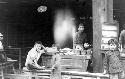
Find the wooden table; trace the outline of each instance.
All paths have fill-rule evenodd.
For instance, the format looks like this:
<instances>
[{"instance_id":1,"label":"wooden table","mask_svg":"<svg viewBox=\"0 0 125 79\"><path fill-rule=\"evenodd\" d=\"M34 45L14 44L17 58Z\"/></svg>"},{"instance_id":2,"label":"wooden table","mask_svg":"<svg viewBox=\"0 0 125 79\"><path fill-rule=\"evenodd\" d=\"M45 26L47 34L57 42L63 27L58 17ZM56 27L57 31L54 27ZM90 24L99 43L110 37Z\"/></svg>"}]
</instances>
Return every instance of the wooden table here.
<instances>
[{"instance_id":1,"label":"wooden table","mask_svg":"<svg viewBox=\"0 0 125 79\"><path fill-rule=\"evenodd\" d=\"M61 64L61 71L75 71L86 72L87 70L88 62L91 57L89 56L91 55L61 55L61 62L60 60Z\"/></svg>"},{"instance_id":2,"label":"wooden table","mask_svg":"<svg viewBox=\"0 0 125 79\"><path fill-rule=\"evenodd\" d=\"M2 79L4 79L4 74L12 74L13 73L14 75L15 71L14 64L17 60L9 60L3 63L0 63L0 75Z\"/></svg>"}]
</instances>

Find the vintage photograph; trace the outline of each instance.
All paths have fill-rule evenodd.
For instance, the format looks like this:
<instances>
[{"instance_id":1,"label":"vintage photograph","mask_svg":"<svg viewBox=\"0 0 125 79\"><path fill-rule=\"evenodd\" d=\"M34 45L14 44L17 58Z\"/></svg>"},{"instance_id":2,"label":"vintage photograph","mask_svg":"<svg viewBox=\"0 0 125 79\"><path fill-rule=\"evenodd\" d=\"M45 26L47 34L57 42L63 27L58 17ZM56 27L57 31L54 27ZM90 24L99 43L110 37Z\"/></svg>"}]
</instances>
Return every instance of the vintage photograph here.
<instances>
[{"instance_id":1,"label":"vintage photograph","mask_svg":"<svg viewBox=\"0 0 125 79\"><path fill-rule=\"evenodd\" d=\"M0 0L0 79L125 79L125 0Z\"/></svg>"}]
</instances>

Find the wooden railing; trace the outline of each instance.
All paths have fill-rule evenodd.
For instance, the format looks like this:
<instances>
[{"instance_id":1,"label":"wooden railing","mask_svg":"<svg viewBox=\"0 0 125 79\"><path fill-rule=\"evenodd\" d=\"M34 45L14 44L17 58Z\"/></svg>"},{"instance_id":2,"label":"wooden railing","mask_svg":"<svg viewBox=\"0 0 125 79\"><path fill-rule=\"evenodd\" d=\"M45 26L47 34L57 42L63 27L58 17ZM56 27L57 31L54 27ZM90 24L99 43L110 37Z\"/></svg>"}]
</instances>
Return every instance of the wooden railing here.
<instances>
[{"instance_id":1,"label":"wooden railing","mask_svg":"<svg viewBox=\"0 0 125 79\"><path fill-rule=\"evenodd\" d=\"M6 52L5 50L7 58L9 56L17 58L15 57L17 57L19 58L15 60L18 60L19 64L18 62L20 71L21 69L21 64L22 66L21 62L22 63L21 59L22 57L21 52L22 54L22 49L20 48L8 48L7 50L6 48ZM15 51L17 52L14 52ZM12 54L12 52L13 52L13 53Z\"/></svg>"},{"instance_id":2,"label":"wooden railing","mask_svg":"<svg viewBox=\"0 0 125 79\"><path fill-rule=\"evenodd\" d=\"M39 75L40 76L36 75L30 75L18 74L4 74L5 79L7 78L8 79L32 79L33 77L36 78L49 79L51 78L46 76L41 75L43 76Z\"/></svg>"},{"instance_id":3,"label":"wooden railing","mask_svg":"<svg viewBox=\"0 0 125 79\"><path fill-rule=\"evenodd\" d=\"M77 78L86 79L109 79L109 75L108 74L104 75L101 73L94 73L84 72L70 71L61 71L62 78L65 79L67 76L68 78L69 79L73 78L73 79Z\"/></svg>"},{"instance_id":4,"label":"wooden railing","mask_svg":"<svg viewBox=\"0 0 125 79\"><path fill-rule=\"evenodd\" d=\"M85 62L82 62L84 61L86 61L87 62L89 58L88 58L85 56L78 56L76 59L76 56L61 56L58 54L57 55L58 58L60 56L61 58L59 58L61 60L57 61L56 61L59 67L57 67L61 69L57 70L57 75L59 72L61 76L58 77L58 79L77 79L75 78L84 79L89 79L87 78L92 79L109 79L109 75L105 74L107 75L104 75L100 73L90 73L86 72L86 67L87 67L86 65L84 69L83 70L82 68ZM23 79L28 79L26 78L31 79L33 77L37 78L48 79L55 79L50 76L56 75L50 70L40 70L36 71L26 70L22 70L24 71L20 74L5 74L1 75L5 78L14 79L22 78ZM67 69L68 67L68 65L66 69L62 68L67 64L69 64L73 66L73 68L77 68L77 69L74 70L79 70L78 68L82 69L81 71L71 71L74 69ZM69 63L67 62L61 62L64 60L71 60L73 61ZM81 67L77 67L75 66L79 66L74 64L72 63L77 62L80 66ZM81 62L78 62L79 61L81 61ZM21 55L20 53L19 55ZM79 60L77 61L76 60ZM75 61L74 60L75 59Z\"/></svg>"},{"instance_id":5,"label":"wooden railing","mask_svg":"<svg viewBox=\"0 0 125 79\"><path fill-rule=\"evenodd\" d=\"M100 73L94 73L82 72L68 71L62 71L61 73L61 77L63 77L59 79L78 79L76 78L83 79L109 79L109 75L107 74L108 75L104 75ZM44 70L43 70L39 72L40 73L39 76L37 72L37 76L36 74L24 74L26 73L22 74L6 74L2 75L5 77L3 78L15 79L19 79L17 78L24 79L32 79L33 77L36 78L48 79L52 79L51 76L50 72L49 74L50 71L45 74Z\"/></svg>"},{"instance_id":6,"label":"wooden railing","mask_svg":"<svg viewBox=\"0 0 125 79\"><path fill-rule=\"evenodd\" d=\"M10 60L12 61L8 61L1 63L0 64L0 75L1 79L4 79L5 78L4 74L14 74L15 72L14 66L14 62L16 62L16 60Z\"/></svg>"}]
</instances>

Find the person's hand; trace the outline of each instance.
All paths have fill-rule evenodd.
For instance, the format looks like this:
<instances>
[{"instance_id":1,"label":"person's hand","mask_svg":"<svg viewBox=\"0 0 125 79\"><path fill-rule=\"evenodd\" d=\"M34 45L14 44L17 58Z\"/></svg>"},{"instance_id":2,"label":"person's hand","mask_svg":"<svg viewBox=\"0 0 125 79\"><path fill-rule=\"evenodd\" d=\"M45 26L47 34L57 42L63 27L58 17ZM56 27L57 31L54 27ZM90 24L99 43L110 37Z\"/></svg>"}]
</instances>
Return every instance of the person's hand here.
<instances>
[{"instance_id":1,"label":"person's hand","mask_svg":"<svg viewBox=\"0 0 125 79\"><path fill-rule=\"evenodd\" d=\"M57 68L56 64L55 66L54 64L51 69L54 70L58 69Z\"/></svg>"},{"instance_id":2,"label":"person's hand","mask_svg":"<svg viewBox=\"0 0 125 79\"><path fill-rule=\"evenodd\" d=\"M119 48L120 52L124 52L123 51L122 45L119 45Z\"/></svg>"},{"instance_id":3,"label":"person's hand","mask_svg":"<svg viewBox=\"0 0 125 79\"><path fill-rule=\"evenodd\" d=\"M105 68L103 73L105 76L106 72L106 71Z\"/></svg>"},{"instance_id":4,"label":"person's hand","mask_svg":"<svg viewBox=\"0 0 125 79\"><path fill-rule=\"evenodd\" d=\"M53 65L51 69L53 73L55 70L55 66L54 67Z\"/></svg>"},{"instance_id":5,"label":"person's hand","mask_svg":"<svg viewBox=\"0 0 125 79\"><path fill-rule=\"evenodd\" d=\"M43 49L44 51L44 53L46 53L48 48L49 47L47 47Z\"/></svg>"},{"instance_id":6,"label":"person's hand","mask_svg":"<svg viewBox=\"0 0 125 79\"><path fill-rule=\"evenodd\" d=\"M123 48L121 48L120 52L123 52Z\"/></svg>"},{"instance_id":7,"label":"person's hand","mask_svg":"<svg viewBox=\"0 0 125 79\"><path fill-rule=\"evenodd\" d=\"M88 43L84 43L84 47L86 48L90 46Z\"/></svg>"},{"instance_id":8,"label":"person's hand","mask_svg":"<svg viewBox=\"0 0 125 79\"><path fill-rule=\"evenodd\" d=\"M45 66L38 66L39 69L45 69Z\"/></svg>"},{"instance_id":9,"label":"person's hand","mask_svg":"<svg viewBox=\"0 0 125 79\"><path fill-rule=\"evenodd\" d=\"M43 50L39 50L41 54L44 54L46 52Z\"/></svg>"},{"instance_id":10,"label":"person's hand","mask_svg":"<svg viewBox=\"0 0 125 79\"><path fill-rule=\"evenodd\" d=\"M55 67L50 68L53 70L55 70Z\"/></svg>"},{"instance_id":11,"label":"person's hand","mask_svg":"<svg viewBox=\"0 0 125 79\"><path fill-rule=\"evenodd\" d=\"M83 50L83 47L80 45L76 45L76 48L74 49L79 50Z\"/></svg>"}]
</instances>

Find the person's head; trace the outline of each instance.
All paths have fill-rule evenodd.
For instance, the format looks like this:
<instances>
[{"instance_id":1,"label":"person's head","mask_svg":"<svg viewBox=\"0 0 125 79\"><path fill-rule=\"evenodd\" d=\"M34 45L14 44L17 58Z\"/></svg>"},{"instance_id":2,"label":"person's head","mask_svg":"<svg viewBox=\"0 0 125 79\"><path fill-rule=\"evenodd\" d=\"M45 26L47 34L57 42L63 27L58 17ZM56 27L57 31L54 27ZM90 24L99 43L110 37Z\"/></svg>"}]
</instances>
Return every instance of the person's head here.
<instances>
[{"instance_id":1,"label":"person's head","mask_svg":"<svg viewBox=\"0 0 125 79\"><path fill-rule=\"evenodd\" d=\"M123 30L125 30L125 23L123 26Z\"/></svg>"},{"instance_id":2,"label":"person's head","mask_svg":"<svg viewBox=\"0 0 125 79\"><path fill-rule=\"evenodd\" d=\"M1 32L0 34L0 41L4 40L3 39L3 36Z\"/></svg>"},{"instance_id":3,"label":"person's head","mask_svg":"<svg viewBox=\"0 0 125 79\"><path fill-rule=\"evenodd\" d=\"M40 50L42 47L42 42L40 41L36 41L34 47L37 49L35 50Z\"/></svg>"},{"instance_id":4,"label":"person's head","mask_svg":"<svg viewBox=\"0 0 125 79\"><path fill-rule=\"evenodd\" d=\"M58 51L60 49L60 45L58 44L53 44L52 47L56 47Z\"/></svg>"},{"instance_id":5,"label":"person's head","mask_svg":"<svg viewBox=\"0 0 125 79\"><path fill-rule=\"evenodd\" d=\"M84 31L84 25L81 23L80 22L78 30L80 31Z\"/></svg>"},{"instance_id":6,"label":"person's head","mask_svg":"<svg viewBox=\"0 0 125 79\"><path fill-rule=\"evenodd\" d=\"M109 48L110 50L114 50L118 49L118 41L115 39L110 39L108 42Z\"/></svg>"}]
</instances>

